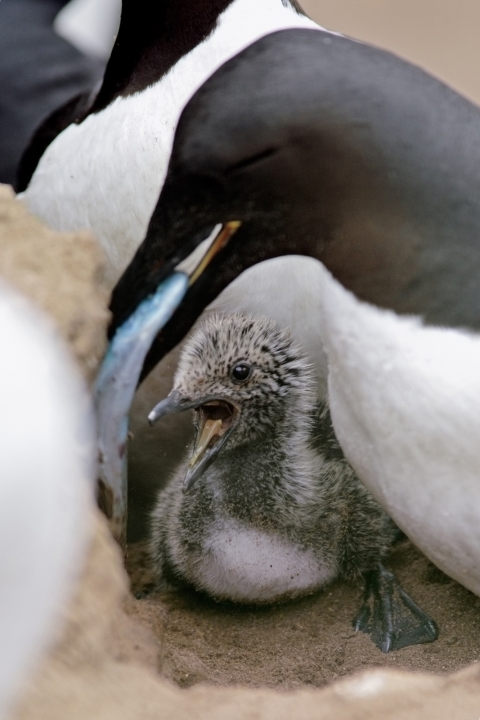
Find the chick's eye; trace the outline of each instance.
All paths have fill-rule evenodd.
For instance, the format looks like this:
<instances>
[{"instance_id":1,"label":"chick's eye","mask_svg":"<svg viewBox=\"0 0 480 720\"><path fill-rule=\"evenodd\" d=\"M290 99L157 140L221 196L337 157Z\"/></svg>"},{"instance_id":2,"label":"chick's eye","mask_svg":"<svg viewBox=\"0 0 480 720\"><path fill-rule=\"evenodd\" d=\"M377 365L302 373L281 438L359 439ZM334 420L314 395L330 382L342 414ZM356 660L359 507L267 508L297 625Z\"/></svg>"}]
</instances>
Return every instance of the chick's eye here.
<instances>
[{"instance_id":1,"label":"chick's eye","mask_svg":"<svg viewBox=\"0 0 480 720\"><path fill-rule=\"evenodd\" d=\"M243 382L249 378L252 371L251 366L245 363L238 363L232 368L231 373L232 380L236 382Z\"/></svg>"}]
</instances>

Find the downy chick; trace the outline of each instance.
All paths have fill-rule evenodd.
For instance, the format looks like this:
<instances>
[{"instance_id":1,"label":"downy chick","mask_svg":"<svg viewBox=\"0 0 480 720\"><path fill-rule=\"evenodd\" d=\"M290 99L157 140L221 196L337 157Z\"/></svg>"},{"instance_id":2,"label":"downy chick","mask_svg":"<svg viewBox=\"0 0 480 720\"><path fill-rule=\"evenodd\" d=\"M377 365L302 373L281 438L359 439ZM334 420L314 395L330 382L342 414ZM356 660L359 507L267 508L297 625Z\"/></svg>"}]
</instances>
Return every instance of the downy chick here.
<instances>
[{"instance_id":1,"label":"downy chick","mask_svg":"<svg viewBox=\"0 0 480 720\"><path fill-rule=\"evenodd\" d=\"M189 584L218 600L262 604L287 600L311 593L337 578L366 580L364 602L354 621L355 628L369 633L382 652L436 639L436 624L406 595L382 562L400 531L361 484L343 454L334 434L327 405L317 401L313 370L288 333L267 319L236 314L210 318L185 344L171 394L154 409L148 418L152 423L167 413L195 408L196 441L189 460L183 461L168 485L159 494L152 516L151 552L159 589L172 582Z\"/></svg>"}]
</instances>

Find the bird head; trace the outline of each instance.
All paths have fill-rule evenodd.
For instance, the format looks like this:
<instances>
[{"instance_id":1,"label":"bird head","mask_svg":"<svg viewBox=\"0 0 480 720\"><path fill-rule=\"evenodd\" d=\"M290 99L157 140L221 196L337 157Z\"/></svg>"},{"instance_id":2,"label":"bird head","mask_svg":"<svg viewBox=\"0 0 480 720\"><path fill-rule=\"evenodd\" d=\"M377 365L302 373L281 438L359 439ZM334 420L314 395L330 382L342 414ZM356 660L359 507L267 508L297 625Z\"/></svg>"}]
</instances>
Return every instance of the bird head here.
<instances>
[{"instance_id":1,"label":"bird head","mask_svg":"<svg viewBox=\"0 0 480 720\"><path fill-rule=\"evenodd\" d=\"M310 365L288 333L266 318L235 314L224 316L218 315L211 318L193 334L184 347L174 381L174 388L168 397L156 406L149 416L151 424L168 413L194 408L197 434L194 448L185 479L185 489L189 489L220 452L253 442L261 442L290 420L293 409L300 410L299 417L304 419L315 403L314 383Z\"/></svg>"}]
</instances>

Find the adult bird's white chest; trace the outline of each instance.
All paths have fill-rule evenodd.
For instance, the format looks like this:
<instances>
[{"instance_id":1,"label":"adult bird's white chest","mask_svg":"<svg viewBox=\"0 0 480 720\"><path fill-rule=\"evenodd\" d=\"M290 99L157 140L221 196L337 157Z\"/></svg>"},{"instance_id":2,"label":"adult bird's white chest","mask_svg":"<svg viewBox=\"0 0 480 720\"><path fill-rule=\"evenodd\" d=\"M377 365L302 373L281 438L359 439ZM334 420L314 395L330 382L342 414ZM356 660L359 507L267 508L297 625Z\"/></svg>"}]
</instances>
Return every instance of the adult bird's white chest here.
<instances>
[{"instance_id":1,"label":"adult bird's white chest","mask_svg":"<svg viewBox=\"0 0 480 720\"><path fill-rule=\"evenodd\" d=\"M282 0L235 0L220 16L215 31L203 42L186 55L159 81L142 92L116 100L102 111L89 116L79 125L71 125L57 137L44 154L28 187L22 197L31 211L56 230L69 231L84 228L92 230L102 245L107 257L107 280L112 287L128 264L143 238L165 177L176 124L186 102L203 81L224 62L245 47L264 35L277 30L292 27L319 28L314 22L282 4Z\"/></svg>"},{"instance_id":2,"label":"adult bird's white chest","mask_svg":"<svg viewBox=\"0 0 480 720\"><path fill-rule=\"evenodd\" d=\"M337 569L321 562L312 551L300 547L276 535L243 524L231 518L225 518L217 520L206 539L201 558L195 562L195 567L190 570L198 586L203 588L214 597L225 598L238 602L268 603L277 600L291 598L316 590L324 585L335 576Z\"/></svg>"},{"instance_id":3,"label":"adult bird's white chest","mask_svg":"<svg viewBox=\"0 0 480 720\"><path fill-rule=\"evenodd\" d=\"M367 487L400 527L437 566L476 593L480 595L480 336L466 331L425 326L419 318L402 317L359 301L324 271L323 292L324 328L329 364L328 384L332 418L337 435L346 455Z\"/></svg>"}]
</instances>

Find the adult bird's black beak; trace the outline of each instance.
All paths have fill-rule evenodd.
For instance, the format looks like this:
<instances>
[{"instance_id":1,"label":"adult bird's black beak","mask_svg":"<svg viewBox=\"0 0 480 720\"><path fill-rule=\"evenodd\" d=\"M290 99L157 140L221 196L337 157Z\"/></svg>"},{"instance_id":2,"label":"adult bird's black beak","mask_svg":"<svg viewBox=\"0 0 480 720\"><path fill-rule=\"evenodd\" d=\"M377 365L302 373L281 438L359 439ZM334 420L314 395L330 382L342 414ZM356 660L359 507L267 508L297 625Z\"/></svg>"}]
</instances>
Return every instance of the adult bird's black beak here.
<instances>
[{"instance_id":1,"label":"adult bird's black beak","mask_svg":"<svg viewBox=\"0 0 480 720\"><path fill-rule=\"evenodd\" d=\"M189 463L183 486L184 492L188 492L214 460L237 424L240 413L239 408L222 398L213 396L206 396L192 401L182 397L178 390L174 390L153 409L148 417L149 423L152 425L167 414L174 412L181 412L188 409L195 409L197 413L197 435L192 456Z\"/></svg>"},{"instance_id":2,"label":"adult bird's black beak","mask_svg":"<svg viewBox=\"0 0 480 720\"><path fill-rule=\"evenodd\" d=\"M166 257L156 249L155 243L151 243L151 237L156 235L155 229L149 228L146 239L137 252L124 274L120 279L113 291L110 306L113 318L108 331L109 339L113 338L119 327L123 325L134 312L140 303L151 294L155 293L160 284L174 272L185 272L189 277L189 288L195 283L212 260L226 245L241 223L235 220L208 226L191 233L184 242L177 245L171 254Z\"/></svg>"}]
</instances>

